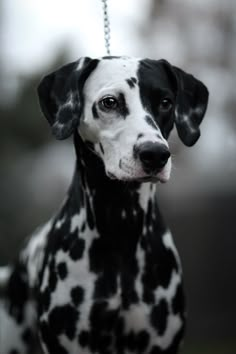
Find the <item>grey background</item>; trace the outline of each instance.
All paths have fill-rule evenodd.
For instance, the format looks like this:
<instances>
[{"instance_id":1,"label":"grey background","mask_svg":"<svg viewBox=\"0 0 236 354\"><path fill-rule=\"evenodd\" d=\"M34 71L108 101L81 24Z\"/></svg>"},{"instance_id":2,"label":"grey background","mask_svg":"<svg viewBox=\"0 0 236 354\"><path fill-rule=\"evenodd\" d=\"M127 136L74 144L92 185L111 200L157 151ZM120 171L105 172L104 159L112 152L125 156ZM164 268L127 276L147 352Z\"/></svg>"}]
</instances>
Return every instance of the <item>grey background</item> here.
<instances>
[{"instance_id":1,"label":"grey background","mask_svg":"<svg viewBox=\"0 0 236 354\"><path fill-rule=\"evenodd\" d=\"M183 353L231 354L236 353L235 321L236 311L236 256L236 221L235 214L236 192L236 88L236 1L204 0L197 1L183 0L129 0L123 3L110 0L109 7L112 30L112 54L121 54L155 58L164 58L199 77L210 89L210 102L206 117L202 124L202 135L198 143L190 149L182 145L174 132L169 140L174 156L174 163L171 181L167 185L159 185L159 197L162 210L172 230L183 264L188 305L188 329ZM43 0L36 5L25 0L0 0L0 25L0 112L1 116L0 145L0 264L5 264L14 259L24 239L41 223L45 222L58 207L70 182L74 160L74 153L71 141L57 142L52 138L45 119L40 115L36 94L36 88L41 76L59 65L84 55L93 56L104 55L101 5L99 0L75 1L47 2Z\"/></svg>"}]
</instances>

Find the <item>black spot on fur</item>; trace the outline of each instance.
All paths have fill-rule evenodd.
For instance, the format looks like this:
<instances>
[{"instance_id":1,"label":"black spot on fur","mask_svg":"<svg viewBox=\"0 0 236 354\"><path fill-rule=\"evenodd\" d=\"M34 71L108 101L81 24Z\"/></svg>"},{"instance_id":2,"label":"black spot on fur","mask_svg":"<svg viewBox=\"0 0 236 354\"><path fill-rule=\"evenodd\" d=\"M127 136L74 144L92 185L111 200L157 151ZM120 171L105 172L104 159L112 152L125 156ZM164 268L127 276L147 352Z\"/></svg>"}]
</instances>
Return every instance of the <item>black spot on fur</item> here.
<instances>
[{"instance_id":1,"label":"black spot on fur","mask_svg":"<svg viewBox=\"0 0 236 354\"><path fill-rule=\"evenodd\" d=\"M179 284L177 288L176 293L172 301L172 307L174 314L180 313L181 315L184 311L185 307L185 299L182 286Z\"/></svg>"},{"instance_id":2,"label":"black spot on fur","mask_svg":"<svg viewBox=\"0 0 236 354\"><path fill-rule=\"evenodd\" d=\"M118 97L119 107L119 112L125 119L129 114L130 113L126 102L125 97L123 93L120 93Z\"/></svg>"},{"instance_id":3,"label":"black spot on fur","mask_svg":"<svg viewBox=\"0 0 236 354\"><path fill-rule=\"evenodd\" d=\"M86 201L86 205L87 217L87 221L90 228L92 230L94 229L95 225L94 217L91 209L89 198L87 196Z\"/></svg>"},{"instance_id":4,"label":"black spot on fur","mask_svg":"<svg viewBox=\"0 0 236 354\"><path fill-rule=\"evenodd\" d=\"M137 82L136 78L132 77L130 79L126 79L126 81L130 88L134 88L136 83L137 83Z\"/></svg>"},{"instance_id":5,"label":"black spot on fur","mask_svg":"<svg viewBox=\"0 0 236 354\"><path fill-rule=\"evenodd\" d=\"M167 324L168 312L168 307L166 301L167 300L162 299L159 304L153 307L150 318L151 322L151 323L153 326L157 331L159 335L163 335L166 329Z\"/></svg>"},{"instance_id":6,"label":"black spot on fur","mask_svg":"<svg viewBox=\"0 0 236 354\"><path fill-rule=\"evenodd\" d=\"M75 308L68 304L67 305L59 306L54 307L49 315L49 325L50 329L53 333L57 335L64 334L71 340L74 338L76 329L76 325L78 318L78 312Z\"/></svg>"},{"instance_id":7,"label":"black spot on fur","mask_svg":"<svg viewBox=\"0 0 236 354\"><path fill-rule=\"evenodd\" d=\"M117 320L118 314L118 310L111 310L107 309L107 303L106 301L102 301L100 302L94 303L91 310L90 317L91 329L95 329L99 328L101 332L104 331L110 331L115 325Z\"/></svg>"},{"instance_id":8,"label":"black spot on fur","mask_svg":"<svg viewBox=\"0 0 236 354\"><path fill-rule=\"evenodd\" d=\"M18 324L21 324L24 320L24 307L26 302L27 302L29 294L28 293L27 276L25 266L20 263L18 263L15 268L14 272L11 274L8 285L7 292L7 297L9 300L10 306L9 310L10 314L14 317Z\"/></svg>"},{"instance_id":9,"label":"black spot on fur","mask_svg":"<svg viewBox=\"0 0 236 354\"><path fill-rule=\"evenodd\" d=\"M107 353L107 351L111 343L111 336L108 335L104 333L97 331L97 329L93 329L90 333L90 347L92 352L95 353L95 352L102 353Z\"/></svg>"},{"instance_id":10,"label":"black spot on fur","mask_svg":"<svg viewBox=\"0 0 236 354\"><path fill-rule=\"evenodd\" d=\"M110 271L108 270L104 273L100 275L96 281L95 285L94 298L101 298L108 297L116 293L117 287L116 273L113 272L112 269Z\"/></svg>"},{"instance_id":11,"label":"black spot on fur","mask_svg":"<svg viewBox=\"0 0 236 354\"><path fill-rule=\"evenodd\" d=\"M31 332L30 328L26 328L23 332L22 335L22 339L24 343L29 344L32 339L33 335L32 330Z\"/></svg>"},{"instance_id":12,"label":"black spot on fur","mask_svg":"<svg viewBox=\"0 0 236 354\"><path fill-rule=\"evenodd\" d=\"M83 232L84 232L86 227L86 223L84 222L83 221L80 231Z\"/></svg>"},{"instance_id":13,"label":"black spot on fur","mask_svg":"<svg viewBox=\"0 0 236 354\"><path fill-rule=\"evenodd\" d=\"M102 143L99 143L99 146L102 153L104 156L104 151Z\"/></svg>"},{"instance_id":14,"label":"black spot on fur","mask_svg":"<svg viewBox=\"0 0 236 354\"><path fill-rule=\"evenodd\" d=\"M58 274L61 280L63 280L67 277L68 273L67 266L65 262L60 262L57 266Z\"/></svg>"},{"instance_id":15,"label":"black spot on fur","mask_svg":"<svg viewBox=\"0 0 236 354\"><path fill-rule=\"evenodd\" d=\"M79 335L78 341L79 343L83 348L89 345L89 332L85 330L82 330Z\"/></svg>"},{"instance_id":16,"label":"black spot on fur","mask_svg":"<svg viewBox=\"0 0 236 354\"><path fill-rule=\"evenodd\" d=\"M152 290L145 287L144 289L143 296L143 301L148 304L153 304L155 301L154 292Z\"/></svg>"},{"instance_id":17,"label":"black spot on fur","mask_svg":"<svg viewBox=\"0 0 236 354\"><path fill-rule=\"evenodd\" d=\"M67 350L60 344L57 335L51 331L51 329L47 323L45 322L47 321L42 321L40 324L40 328L41 336L43 341L47 347L48 351L51 353L64 354L68 354Z\"/></svg>"},{"instance_id":18,"label":"black spot on fur","mask_svg":"<svg viewBox=\"0 0 236 354\"><path fill-rule=\"evenodd\" d=\"M82 239L77 237L72 244L70 250L70 255L71 259L75 261L81 258L83 254L85 246L85 241Z\"/></svg>"},{"instance_id":19,"label":"black spot on fur","mask_svg":"<svg viewBox=\"0 0 236 354\"><path fill-rule=\"evenodd\" d=\"M82 287L78 286L74 287L71 291L71 296L73 303L76 307L80 304L81 304L84 298L84 289Z\"/></svg>"},{"instance_id":20,"label":"black spot on fur","mask_svg":"<svg viewBox=\"0 0 236 354\"><path fill-rule=\"evenodd\" d=\"M96 103L93 103L92 108L93 118L95 119L99 119L98 111L97 110Z\"/></svg>"},{"instance_id":21,"label":"black spot on fur","mask_svg":"<svg viewBox=\"0 0 236 354\"><path fill-rule=\"evenodd\" d=\"M141 133L139 135L138 133L137 140L143 137L145 135Z\"/></svg>"},{"instance_id":22,"label":"black spot on fur","mask_svg":"<svg viewBox=\"0 0 236 354\"><path fill-rule=\"evenodd\" d=\"M149 354L164 354L165 352L161 350L158 346L154 346L151 350ZM171 354L176 354L174 352Z\"/></svg>"},{"instance_id":23,"label":"black spot on fur","mask_svg":"<svg viewBox=\"0 0 236 354\"><path fill-rule=\"evenodd\" d=\"M125 337L125 345L129 350L134 352L136 353L140 353L144 352L147 348L148 344L149 344L150 336L146 330L139 331L141 332L136 333L132 331L127 335Z\"/></svg>"},{"instance_id":24,"label":"black spot on fur","mask_svg":"<svg viewBox=\"0 0 236 354\"><path fill-rule=\"evenodd\" d=\"M58 278L57 275L55 264L55 259L53 256L50 262L49 269L49 287L51 292L53 292L55 290L57 283Z\"/></svg>"},{"instance_id":25,"label":"black spot on fur","mask_svg":"<svg viewBox=\"0 0 236 354\"><path fill-rule=\"evenodd\" d=\"M43 311L48 311L50 305L51 293L51 292L48 285L44 291L40 293L39 298L39 314L41 315Z\"/></svg>"},{"instance_id":26,"label":"black spot on fur","mask_svg":"<svg viewBox=\"0 0 236 354\"><path fill-rule=\"evenodd\" d=\"M150 116L145 116L145 119L148 124L153 128L154 128L156 131L157 127L153 120Z\"/></svg>"},{"instance_id":27,"label":"black spot on fur","mask_svg":"<svg viewBox=\"0 0 236 354\"><path fill-rule=\"evenodd\" d=\"M19 354L21 353L17 350L15 349L11 349L13 350L10 350L9 354Z\"/></svg>"}]
</instances>

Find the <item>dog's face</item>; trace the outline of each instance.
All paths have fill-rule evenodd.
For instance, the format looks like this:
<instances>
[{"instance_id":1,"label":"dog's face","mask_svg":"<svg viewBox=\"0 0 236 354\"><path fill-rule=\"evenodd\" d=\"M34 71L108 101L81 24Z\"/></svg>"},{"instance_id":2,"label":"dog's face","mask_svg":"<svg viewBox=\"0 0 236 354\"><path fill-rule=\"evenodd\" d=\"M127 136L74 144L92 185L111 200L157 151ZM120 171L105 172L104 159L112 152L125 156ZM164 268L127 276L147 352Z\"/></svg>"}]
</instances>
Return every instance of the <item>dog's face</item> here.
<instances>
[{"instance_id":1,"label":"dog's face","mask_svg":"<svg viewBox=\"0 0 236 354\"><path fill-rule=\"evenodd\" d=\"M191 75L187 74L163 60L156 61L147 59L143 60L123 57L107 57L109 58L95 59L83 58L62 68L43 79L39 87L39 96L42 109L52 127L54 134L60 139L66 138L76 130L85 142L92 143L94 152L102 159L105 167L106 174L111 178L130 181L137 180L141 181L158 180L164 182L169 179L171 168L171 158L167 139L175 122L181 140L188 146L194 145L200 134L199 127L206 109L208 98L208 92L205 86Z\"/></svg>"}]
</instances>

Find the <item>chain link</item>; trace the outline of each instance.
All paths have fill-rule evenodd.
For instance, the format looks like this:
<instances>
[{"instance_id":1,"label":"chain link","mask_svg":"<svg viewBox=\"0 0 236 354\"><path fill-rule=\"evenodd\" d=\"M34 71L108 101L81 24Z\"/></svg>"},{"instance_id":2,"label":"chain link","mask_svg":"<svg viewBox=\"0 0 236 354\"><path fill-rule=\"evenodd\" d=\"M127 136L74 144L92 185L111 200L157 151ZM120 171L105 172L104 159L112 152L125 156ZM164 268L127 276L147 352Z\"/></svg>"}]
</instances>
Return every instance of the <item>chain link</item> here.
<instances>
[{"instance_id":1,"label":"chain link","mask_svg":"<svg viewBox=\"0 0 236 354\"><path fill-rule=\"evenodd\" d=\"M103 4L103 12L104 30L104 36L105 46L107 54L108 55L110 55L110 23L108 13L108 9L107 0L101 0Z\"/></svg>"}]
</instances>

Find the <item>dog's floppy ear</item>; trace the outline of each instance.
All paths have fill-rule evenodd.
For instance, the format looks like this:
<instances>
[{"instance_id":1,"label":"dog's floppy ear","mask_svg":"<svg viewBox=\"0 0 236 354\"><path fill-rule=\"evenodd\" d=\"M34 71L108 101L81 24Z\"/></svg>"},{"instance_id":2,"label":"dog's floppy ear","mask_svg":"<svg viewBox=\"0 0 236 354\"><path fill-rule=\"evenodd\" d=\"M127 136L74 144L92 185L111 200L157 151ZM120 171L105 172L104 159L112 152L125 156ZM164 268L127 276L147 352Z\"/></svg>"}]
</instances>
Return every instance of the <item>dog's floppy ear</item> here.
<instances>
[{"instance_id":1,"label":"dog's floppy ear","mask_svg":"<svg viewBox=\"0 0 236 354\"><path fill-rule=\"evenodd\" d=\"M201 123L207 108L209 94L207 89L205 85L200 81L193 76L187 73L176 67L172 66L172 69L176 78L177 92L176 100L175 117L175 122L178 134L183 143L188 146L191 146L196 143L196 142L200 136L200 131L199 127Z\"/></svg>"},{"instance_id":2,"label":"dog's floppy ear","mask_svg":"<svg viewBox=\"0 0 236 354\"><path fill-rule=\"evenodd\" d=\"M83 95L82 91L86 80L92 71L94 70L98 63L98 59L92 59L85 57L64 66L44 77L41 81L38 87L38 93L40 106L43 113L52 127L52 131L57 139L66 139L72 134L75 128L79 125L79 121L83 106Z\"/></svg>"}]
</instances>

